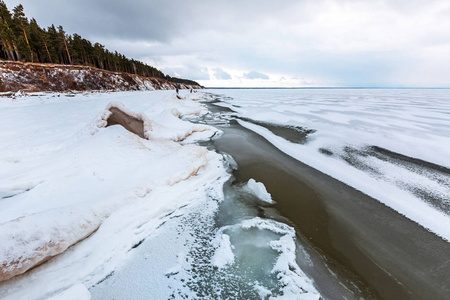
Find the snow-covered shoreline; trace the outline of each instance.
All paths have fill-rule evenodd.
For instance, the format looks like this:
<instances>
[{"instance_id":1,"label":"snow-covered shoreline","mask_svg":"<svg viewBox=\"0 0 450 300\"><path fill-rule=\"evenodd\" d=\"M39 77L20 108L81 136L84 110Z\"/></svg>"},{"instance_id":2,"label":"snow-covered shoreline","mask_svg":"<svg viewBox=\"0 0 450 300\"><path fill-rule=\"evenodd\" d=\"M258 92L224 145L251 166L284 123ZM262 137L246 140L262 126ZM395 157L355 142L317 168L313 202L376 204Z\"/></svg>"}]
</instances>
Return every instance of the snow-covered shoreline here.
<instances>
[{"instance_id":1,"label":"snow-covered shoreline","mask_svg":"<svg viewBox=\"0 0 450 300\"><path fill-rule=\"evenodd\" d=\"M0 104L0 141L0 175L3 179L0 185L0 264L6 281L0 282L0 293L4 299L44 299L54 296L80 295L89 298L86 288L90 289L110 276L121 266L132 263L133 250L145 241L156 241L162 230L180 227L178 217L191 215L197 207L212 207L208 210L200 209L205 218L211 218L217 208L217 201L223 201L223 184L229 177L224 156L192 143L201 140L206 140L220 133L216 128L181 120L181 116L196 116L208 113L206 107L197 101L202 97L202 93L187 93L182 100L171 91L78 94L73 97L54 97L47 95L3 100ZM292 229L281 232L271 229L281 225L271 225L257 229L269 239L267 245L256 245L267 249L278 266L268 269L269 277L280 276L287 283L285 293L301 293L307 299L317 299L319 295L308 278L301 271L295 263ZM119 126L104 127L109 107L119 107L147 122L144 139ZM261 183L252 182L245 190L269 203L270 196ZM152 279L166 278L167 269L155 269ZM266 287L258 285L258 293L264 299L272 293ZM175 247L175 240L168 239L162 247ZM189 244L178 245L187 252ZM212 240L209 252L214 251L215 245ZM204 221L194 220L194 227ZM214 236L217 229L210 227ZM183 287L183 293L190 292ZM193 268L188 264L183 268Z\"/></svg>"},{"instance_id":2,"label":"snow-covered shoreline","mask_svg":"<svg viewBox=\"0 0 450 300\"><path fill-rule=\"evenodd\" d=\"M134 244L145 238L162 223L166 214L189 203L183 195L208 183L215 184L211 178L226 176L220 156L193 144L181 145L175 141L182 136L192 141L216 134L216 129L203 125L200 131L197 125L177 119L180 114L205 114L205 108L200 104L189 99L180 100L171 93L158 93L154 92L142 99L142 94L118 93L108 95L102 94L94 99L80 95L72 99L39 98L24 98L2 101L2 120L1 175L3 179L0 188L2 198L0 204L0 256L4 280L24 272L35 264L43 262L78 242L76 246L41 266L1 284L2 295L14 298L29 297L36 298L70 286L88 278L95 283L114 269L114 264L107 261L119 261ZM143 111L149 115L156 130L150 140L142 139L118 126L98 129L95 115L102 112L111 96L126 102L137 111ZM58 284L44 285L43 281L47 272L59 272ZM96 249L94 239L111 237L109 244ZM67 272L75 262L86 266L77 272ZM179 183L193 176L188 187L181 188ZM114 238L113 235L128 235L123 238ZM92 234L88 240L82 240Z\"/></svg>"}]
</instances>

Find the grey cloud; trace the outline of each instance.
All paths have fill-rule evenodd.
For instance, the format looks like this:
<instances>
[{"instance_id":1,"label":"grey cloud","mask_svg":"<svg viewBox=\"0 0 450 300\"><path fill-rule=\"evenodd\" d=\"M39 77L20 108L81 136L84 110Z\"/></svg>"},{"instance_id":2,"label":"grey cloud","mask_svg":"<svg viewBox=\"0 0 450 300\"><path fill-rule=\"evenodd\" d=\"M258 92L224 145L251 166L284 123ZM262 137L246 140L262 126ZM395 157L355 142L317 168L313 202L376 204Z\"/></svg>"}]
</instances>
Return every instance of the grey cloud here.
<instances>
[{"instance_id":1,"label":"grey cloud","mask_svg":"<svg viewBox=\"0 0 450 300\"><path fill-rule=\"evenodd\" d=\"M249 79L261 79L268 80L269 78L269 76L265 74L254 71L249 71L251 72L245 73L244 72L243 77Z\"/></svg>"},{"instance_id":2,"label":"grey cloud","mask_svg":"<svg viewBox=\"0 0 450 300\"><path fill-rule=\"evenodd\" d=\"M36 18L40 26L62 25L68 33L77 33L88 38L101 36L111 38L118 38L131 40L140 39L165 42L170 42L173 38L183 36L195 31L209 30L230 31L241 31L245 24L253 24L256 20L268 18L278 12L287 10L287 3L280 5L275 1L266 0L242 1L235 0L223 1L196 1L174 0L169 1L147 0L122 1L116 0L79 0L75 1L53 0L9 0L7 4L10 9L19 3L23 4L27 16ZM266 11L272 12L269 16ZM291 4L296 2L291 0Z\"/></svg>"},{"instance_id":3,"label":"grey cloud","mask_svg":"<svg viewBox=\"0 0 450 300\"><path fill-rule=\"evenodd\" d=\"M337 82L341 85L384 85L401 84L411 74L407 70L412 61L422 63L417 68L427 70L421 78L425 80L431 75L438 76L440 67L433 65L439 59L426 46L446 48L445 39L441 38L446 30L434 25L448 17L449 11L444 9L447 0L382 0L374 3L362 0L345 0L333 1L334 5L351 8L356 6L363 12L374 9L378 14L388 12L407 21L434 20L428 27L424 27L416 33L406 27L393 28L392 37L405 36L404 40L391 47L372 49L371 41L385 40L377 37L384 36L382 30L387 30L375 20L367 28L367 47L363 50L342 46L341 50L331 47L340 36L352 36L353 29L343 27L342 32L329 32L317 22L317 16L323 13L331 14L333 7L326 0L287 0L282 2L271 0L228 0L206 1L173 0L169 1L151 0L136 0L127 2L116 0L80 0L76 1L62 0L4 0L10 9L19 3L23 3L27 17L35 17L41 26L46 27L52 24L63 25L68 34L77 33L94 42L101 42L110 50L116 50L131 58L142 60L172 75L176 72L181 77L203 80L210 79L206 70L195 66L208 66L216 79L238 80L217 70L218 65L233 70L263 70L269 74L286 74L287 78L298 76L320 82ZM254 79L269 79L265 73L249 72L243 77ZM181 66L176 68L163 68L167 66ZM351 41L352 46L360 41ZM448 63L441 66L448 68Z\"/></svg>"},{"instance_id":4,"label":"grey cloud","mask_svg":"<svg viewBox=\"0 0 450 300\"><path fill-rule=\"evenodd\" d=\"M232 78L230 74L219 68L215 68L217 69L214 69L214 75L216 79L223 80L231 80Z\"/></svg>"},{"instance_id":5,"label":"grey cloud","mask_svg":"<svg viewBox=\"0 0 450 300\"><path fill-rule=\"evenodd\" d=\"M160 41L167 41L171 34L176 33L178 23L168 21L177 16L170 12L178 11L171 1L150 1L138 0L130 2L124 1L116 1L100 0L96 1L86 0L71 1L49 0L41 0L38 4L31 0L23 0L17 1L13 0L8 6L13 6L20 2L24 5L26 14L37 19L38 23L42 26L48 26L52 24L58 25L62 25L68 33L77 33L87 38L98 36L127 39L144 39Z\"/></svg>"}]
</instances>

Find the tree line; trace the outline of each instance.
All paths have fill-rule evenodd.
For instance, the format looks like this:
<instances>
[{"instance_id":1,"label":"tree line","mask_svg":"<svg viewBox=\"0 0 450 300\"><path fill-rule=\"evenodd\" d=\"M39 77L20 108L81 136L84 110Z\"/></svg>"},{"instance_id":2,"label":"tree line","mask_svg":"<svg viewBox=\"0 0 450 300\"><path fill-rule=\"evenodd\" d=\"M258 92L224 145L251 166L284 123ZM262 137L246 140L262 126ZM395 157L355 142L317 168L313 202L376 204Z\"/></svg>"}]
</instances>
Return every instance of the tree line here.
<instances>
[{"instance_id":1,"label":"tree line","mask_svg":"<svg viewBox=\"0 0 450 300\"><path fill-rule=\"evenodd\" d=\"M93 44L76 33L72 35L67 34L61 25L57 27L53 25L45 29L40 27L34 18L28 20L24 13L23 7L20 3L10 12L3 0L0 0L0 59L19 61L93 66L104 70L125 72L142 76L162 78L172 82L199 85L194 81L171 77L163 73L159 70L142 62L128 58L116 51L112 52L99 43Z\"/></svg>"}]
</instances>

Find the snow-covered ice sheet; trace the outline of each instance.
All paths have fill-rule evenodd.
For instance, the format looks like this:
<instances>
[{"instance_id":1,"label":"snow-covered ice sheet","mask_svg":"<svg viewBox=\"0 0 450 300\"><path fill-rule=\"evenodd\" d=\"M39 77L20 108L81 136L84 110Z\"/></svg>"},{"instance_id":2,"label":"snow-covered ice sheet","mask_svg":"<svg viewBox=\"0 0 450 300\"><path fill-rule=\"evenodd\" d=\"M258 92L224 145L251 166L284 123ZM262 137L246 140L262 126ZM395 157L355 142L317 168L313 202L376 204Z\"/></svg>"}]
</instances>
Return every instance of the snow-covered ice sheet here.
<instances>
[{"instance_id":1,"label":"snow-covered ice sheet","mask_svg":"<svg viewBox=\"0 0 450 300\"><path fill-rule=\"evenodd\" d=\"M390 207L445 239L450 241L450 89L358 89L276 90L217 90L207 91L222 95L222 101L217 104L229 108L236 112L241 125L263 136L274 145L287 154L377 199ZM295 128L300 132L306 133L304 141L296 143L283 136L283 127ZM281 126L279 130L273 130L277 126Z\"/></svg>"}]
</instances>

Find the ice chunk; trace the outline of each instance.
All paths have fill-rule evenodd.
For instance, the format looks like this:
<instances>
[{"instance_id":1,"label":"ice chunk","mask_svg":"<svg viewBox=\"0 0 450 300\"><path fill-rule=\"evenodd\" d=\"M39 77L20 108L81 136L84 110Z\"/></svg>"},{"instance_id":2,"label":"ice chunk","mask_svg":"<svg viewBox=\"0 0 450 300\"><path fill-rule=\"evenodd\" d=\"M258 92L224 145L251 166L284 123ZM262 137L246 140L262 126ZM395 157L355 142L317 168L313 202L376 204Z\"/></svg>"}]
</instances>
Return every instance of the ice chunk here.
<instances>
[{"instance_id":1,"label":"ice chunk","mask_svg":"<svg viewBox=\"0 0 450 300\"><path fill-rule=\"evenodd\" d=\"M229 266L233 264L234 262L234 255L232 250L233 246L231 244L230 240L230 236L226 234L221 234L217 240L216 238L216 246L218 247L212 259L212 264L217 267L220 268L224 268L225 266Z\"/></svg>"},{"instance_id":2,"label":"ice chunk","mask_svg":"<svg viewBox=\"0 0 450 300\"><path fill-rule=\"evenodd\" d=\"M258 294L261 298L262 299L266 299L272 294L270 290L261 285L260 285L256 280L253 288Z\"/></svg>"},{"instance_id":3,"label":"ice chunk","mask_svg":"<svg viewBox=\"0 0 450 300\"><path fill-rule=\"evenodd\" d=\"M252 194L261 200L267 203L274 204L275 202L271 199L271 194L267 192L266 188L263 183L255 181L254 179L250 179L244 187L244 190Z\"/></svg>"}]
</instances>

